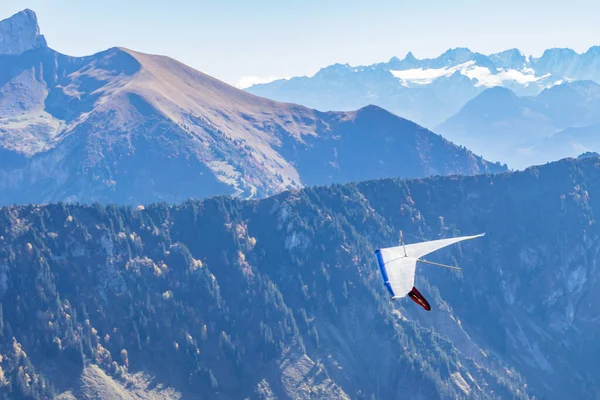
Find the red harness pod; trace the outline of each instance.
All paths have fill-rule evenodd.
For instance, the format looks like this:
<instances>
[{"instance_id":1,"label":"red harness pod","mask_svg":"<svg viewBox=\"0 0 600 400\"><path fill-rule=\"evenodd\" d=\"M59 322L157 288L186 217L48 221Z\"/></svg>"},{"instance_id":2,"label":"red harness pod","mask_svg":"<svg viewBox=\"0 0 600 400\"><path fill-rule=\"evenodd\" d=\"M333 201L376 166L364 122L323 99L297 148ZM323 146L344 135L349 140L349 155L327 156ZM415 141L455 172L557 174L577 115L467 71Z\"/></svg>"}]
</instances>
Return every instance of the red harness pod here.
<instances>
[{"instance_id":1,"label":"red harness pod","mask_svg":"<svg viewBox=\"0 0 600 400\"><path fill-rule=\"evenodd\" d=\"M429 311L432 309L431 308L428 302L422 295L414 286L411 291L408 294L411 299L416 303L422 306L425 310Z\"/></svg>"}]
</instances>

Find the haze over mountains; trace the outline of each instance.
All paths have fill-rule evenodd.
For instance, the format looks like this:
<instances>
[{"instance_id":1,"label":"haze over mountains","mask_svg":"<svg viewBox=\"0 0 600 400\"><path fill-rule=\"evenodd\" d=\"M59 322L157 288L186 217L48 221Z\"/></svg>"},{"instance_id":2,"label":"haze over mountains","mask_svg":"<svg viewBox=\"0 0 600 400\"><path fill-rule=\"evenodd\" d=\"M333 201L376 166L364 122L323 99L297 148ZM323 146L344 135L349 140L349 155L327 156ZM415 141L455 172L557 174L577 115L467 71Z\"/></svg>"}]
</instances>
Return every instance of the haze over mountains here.
<instances>
[{"instance_id":1,"label":"haze over mountains","mask_svg":"<svg viewBox=\"0 0 600 400\"><path fill-rule=\"evenodd\" d=\"M524 55L517 48L486 56L463 48L451 49L434 59L416 59L411 52L403 59L393 58L387 62L355 67L337 64L322 69L312 77L297 77L249 87L246 91L280 101L292 101L321 110L355 108L367 103L379 105L403 117L427 127L491 160L505 162L512 168L519 168L577 155L583 151L600 150L597 142L590 139L591 134L572 133L581 130L588 132L595 131L597 103L597 85L600 81L600 47L593 47L581 55L569 49L548 49L538 58ZM548 138L562 130L570 128L569 139L564 135Z\"/></svg>"},{"instance_id":2,"label":"haze over mountains","mask_svg":"<svg viewBox=\"0 0 600 400\"><path fill-rule=\"evenodd\" d=\"M201 198L222 194L233 194L245 197L260 197L309 184L322 184L391 176L417 177L433 174L467 174L504 171L505 167L491 164L413 123L371 106L348 112L320 112L301 106L264 99L237 89L167 57L144 54L121 48L114 48L86 57L71 57L52 50L40 34L35 13L26 10L0 23L2 35L0 64L0 204L29 202L70 201L96 201L135 204L157 201L180 201L192 197Z\"/></svg>"},{"instance_id":3,"label":"haze over mountains","mask_svg":"<svg viewBox=\"0 0 600 400\"><path fill-rule=\"evenodd\" d=\"M600 122L600 85L590 80L569 82L546 89L536 96L519 96L509 89L498 87L488 89L470 101L456 114L435 129L449 140L466 146L473 151L493 160L502 160L513 168L522 168L566 157L575 157L584 152L600 149L600 137L597 133Z\"/></svg>"},{"instance_id":4,"label":"haze over mountains","mask_svg":"<svg viewBox=\"0 0 600 400\"><path fill-rule=\"evenodd\" d=\"M365 66L351 66L347 64L336 64L323 68L311 77L298 77L250 86L247 91L280 101L292 101L321 110L356 108L372 103L429 128L433 128L454 114L469 100L488 88L498 86L509 88L519 95L536 95L544 89L570 80L589 80L600 81L600 47L592 47L585 53L579 54L569 49L547 49L540 58L526 56L516 48L489 55L473 52L466 48L454 48L433 59L418 59L410 52L402 59L394 57L388 61Z\"/></svg>"}]
</instances>

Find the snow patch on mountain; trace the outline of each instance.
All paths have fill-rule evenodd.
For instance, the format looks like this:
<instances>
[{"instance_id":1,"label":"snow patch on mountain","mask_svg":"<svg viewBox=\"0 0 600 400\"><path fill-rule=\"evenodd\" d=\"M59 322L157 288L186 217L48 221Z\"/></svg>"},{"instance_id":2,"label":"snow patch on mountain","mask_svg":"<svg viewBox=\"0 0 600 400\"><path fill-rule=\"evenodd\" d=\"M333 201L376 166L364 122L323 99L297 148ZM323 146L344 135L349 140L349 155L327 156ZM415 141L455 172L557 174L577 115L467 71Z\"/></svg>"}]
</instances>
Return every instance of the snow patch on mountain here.
<instances>
[{"instance_id":1,"label":"snow patch on mountain","mask_svg":"<svg viewBox=\"0 0 600 400\"><path fill-rule=\"evenodd\" d=\"M416 85L425 85L430 84L437 79L444 77L448 78L457 73L465 76L472 80L476 81L475 86L491 87L498 86L505 86L509 83L514 83L526 86L530 84L547 80L552 75L549 73L537 76L535 70L526 67L520 70L505 68L498 68L493 72L490 68L477 65L476 61L472 60L452 67L434 68L427 69L419 68L400 70L389 70L393 75L400 80L403 85L409 87Z\"/></svg>"},{"instance_id":2,"label":"snow patch on mountain","mask_svg":"<svg viewBox=\"0 0 600 400\"><path fill-rule=\"evenodd\" d=\"M558 85L562 85L562 84L574 82L577 81L574 79L566 78L562 78L555 81L548 83L544 88L544 89L548 89Z\"/></svg>"}]
</instances>

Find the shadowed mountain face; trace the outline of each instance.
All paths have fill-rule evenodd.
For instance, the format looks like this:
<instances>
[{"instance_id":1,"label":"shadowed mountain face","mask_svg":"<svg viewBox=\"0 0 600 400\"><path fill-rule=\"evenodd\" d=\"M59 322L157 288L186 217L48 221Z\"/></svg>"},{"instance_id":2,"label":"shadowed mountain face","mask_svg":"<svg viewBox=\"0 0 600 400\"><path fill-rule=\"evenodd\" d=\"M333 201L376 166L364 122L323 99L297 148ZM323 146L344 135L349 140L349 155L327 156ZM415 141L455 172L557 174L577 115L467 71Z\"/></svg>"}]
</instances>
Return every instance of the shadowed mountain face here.
<instances>
[{"instance_id":1,"label":"shadowed mountain face","mask_svg":"<svg viewBox=\"0 0 600 400\"><path fill-rule=\"evenodd\" d=\"M593 216L600 197L600 160L586 156L520 172L474 177L442 177L406 181L389 179L287 192L261 201L238 201L221 197L177 206L156 205L139 208L61 205L6 207L0 210L0 271L2 382L0 390L12 397L24 393L61 393L81 398L104 391L122 399L139 392L144 399L167 390L175 398L263 398L400 398L411 392L411 398L590 398L599 392L597 345L598 319L596 256L600 247L600 234ZM433 253L428 260L461 266L460 272L424 265L418 266L416 285L433 307L428 313L405 297L392 303L383 285L373 250L398 244L398 228L404 231L408 242L486 232L486 236Z\"/></svg>"},{"instance_id":2,"label":"shadowed mountain face","mask_svg":"<svg viewBox=\"0 0 600 400\"><path fill-rule=\"evenodd\" d=\"M61 55L46 46L32 46L0 56L0 204L59 201L96 201L133 204L156 201L178 201L194 197L234 194L244 197L260 197L309 184L319 184L391 176L413 177L434 174L465 174L505 171L505 167L488 163L464 149L450 144L431 132L375 107L366 107L357 111L323 113L300 106L275 102L246 93L166 57L143 54L125 49L115 48L87 57L78 58ZM1 23L0 27L12 24L19 14ZM35 19L30 18L31 30L39 32Z\"/></svg>"}]
</instances>

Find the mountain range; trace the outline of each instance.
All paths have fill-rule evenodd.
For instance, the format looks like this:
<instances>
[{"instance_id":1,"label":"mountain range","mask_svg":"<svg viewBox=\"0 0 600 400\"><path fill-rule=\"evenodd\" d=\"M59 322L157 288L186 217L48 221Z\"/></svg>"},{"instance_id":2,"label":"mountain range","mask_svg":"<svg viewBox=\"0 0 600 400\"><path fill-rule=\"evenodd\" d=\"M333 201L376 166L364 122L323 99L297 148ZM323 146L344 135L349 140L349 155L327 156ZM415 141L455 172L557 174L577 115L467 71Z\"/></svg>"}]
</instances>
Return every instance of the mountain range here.
<instances>
[{"instance_id":1,"label":"mountain range","mask_svg":"<svg viewBox=\"0 0 600 400\"><path fill-rule=\"evenodd\" d=\"M587 150L600 150L596 142L567 140L563 134L547 141L537 142L565 129L592 131L598 120L593 116L597 108L597 87L600 82L600 47L592 47L581 55L570 49L558 48L548 49L539 57L526 56L517 49L486 55L463 48L451 49L434 59L417 59L409 52L403 60L396 57L386 62L354 67L347 64L335 64L322 69L313 76L278 80L245 88L248 92L282 101L291 101L322 110L355 108L367 104L376 104L439 133L445 137L491 160L505 162L512 168L520 168L572 156ZM522 116L512 115L518 107Z\"/></svg>"},{"instance_id":2,"label":"mountain range","mask_svg":"<svg viewBox=\"0 0 600 400\"><path fill-rule=\"evenodd\" d=\"M353 66L346 64L335 64L321 69L313 76L294 77L250 86L246 91L280 101L292 101L322 110L340 110L357 108L367 104L378 105L428 128L433 128L452 116L468 101L483 91L491 87L501 86L510 89L519 95L535 95L546 89L558 84L575 80L592 80L600 83L600 47L593 47L581 55L570 49L555 48L546 50L539 58L525 55L516 48L488 55L473 52L467 48L453 48L434 59L418 59L410 52L402 59L393 56L389 61L363 66Z\"/></svg>"},{"instance_id":3,"label":"mountain range","mask_svg":"<svg viewBox=\"0 0 600 400\"><path fill-rule=\"evenodd\" d=\"M600 245L600 232L594 216L600 204L600 157L589 153L580 159L569 159L524 171L466 177L435 177L411 180L385 179L288 191L260 201L242 201L224 196L172 206L158 204L140 207L59 204L0 208L0 367L0 392L9 398L146 399L168 398L263 399L516 398L595 398L600 391L598 347L597 256ZM432 253L431 261L461 266L461 272L426 265L418 267L416 285L432 305L428 313L407 298L391 301L378 271L374 249L398 244L399 228L409 242L486 232L486 237Z\"/></svg>"},{"instance_id":4,"label":"mountain range","mask_svg":"<svg viewBox=\"0 0 600 400\"><path fill-rule=\"evenodd\" d=\"M372 105L348 112L321 112L298 105L268 100L235 88L167 57L144 54L123 48L113 48L87 57L71 57L52 50L40 33L35 12L26 10L1 22L0 63L0 204L63 201L95 201L134 204L162 201L172 202L228 194L249 198L262 197L301 186L396 176L415 177L436 174L468 174L505 171L507 167L489 163L424 128Z\"/></svg>"}]
</instances>

